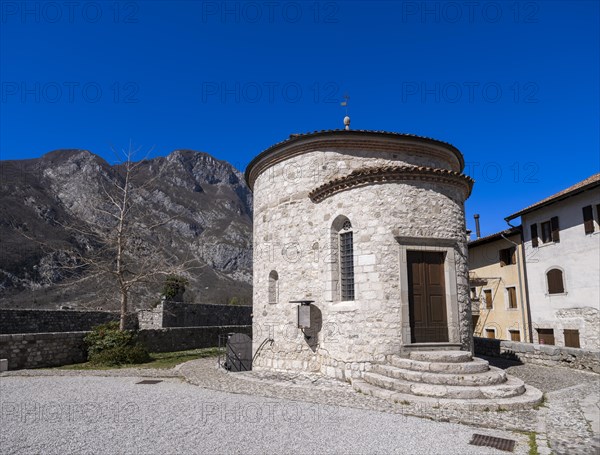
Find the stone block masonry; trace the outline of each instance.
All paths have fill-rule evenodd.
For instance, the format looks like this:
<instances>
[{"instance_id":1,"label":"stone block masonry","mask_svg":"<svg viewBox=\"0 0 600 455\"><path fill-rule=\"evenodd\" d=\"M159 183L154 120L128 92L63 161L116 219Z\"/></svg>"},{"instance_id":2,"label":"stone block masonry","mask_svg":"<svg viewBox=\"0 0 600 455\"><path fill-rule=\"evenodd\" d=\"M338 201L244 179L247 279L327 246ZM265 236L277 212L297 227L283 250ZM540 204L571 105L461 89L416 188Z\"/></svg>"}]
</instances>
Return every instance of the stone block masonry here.
<instances>
[{"instance_id":1,"label":"stone block masonry","mask_svg":"<svg viewBox=\"0 0 600 455\"><path fill-rule=\"evenodd\" d=\"M221 305L203 304L187 304L175 302L163 302L154 309L140 311L138 318L140 329L152 329L172 327L188 327L234 325L251 325L252 321L251 316L253 307L247 306Z\"/></svg>"},{"instance_id":2,"label":"stone block masonry","mask_svg":"<svg viewBox=\"0 0 600 455\"><path fill-rule=\"evenodd\" d=\"M429 139L391 133L349 130L310 133L291 137L259 154L246 169L246 178L254 192L253 315L255 353L266 339L273 339L256 356L253 369L320 372L336 378L361 377L372 362L385 362L391 356L413 349L413 344L428 342L456 346L470 352L472 340L465 230L464 202L470 192L472 181L460 173L464 165L461 153L447 144ZM440 280L439 328L433 320L422 323L428 328L419 334L411 323L410 296L411 291L409 255L412 251L441 260L435 280ZM293 301L311 300L311 338L307 339L297 326L297 308ZM419 314L433 314L423 309Z\"/></svg>"},{"instance_id":3,"label":"stone block masonry","mask_svg":"<svg viewBox=\"0 0 600 455\"><path fill-rule=\"evenodd\" d=\"M8 359L8 369L12 370L16 369L29 368L52 367L83 362L87 359L84 338L88 332L48 332L50 333L18 334L0 335L0 358Z\"/></svg>"},{"instance_id":4,"label":"stone block masonry","mask_svg":"<svg viewBox=\"0 0 600 455\"><path fill-rule=\"evenodd\" d=\"M476 355L505 358L511 360L519 361L528 364L535 364L553 367L558 366L590 371L600 373L600 351L595 351L551 345L544 345L474 337L474 347Z\"/></svg>"},{"instance_id":5,"label":"stone block masonry","mask_svg":"<svg viewBox=\"0 0 600 455\"><path fill-rule=\"evenodd\" d=\"M51 367L85 362L87 358L84 339L88 331L78 332L59 332L0 335L0 359L8 359L8 369L13 370L17 369ZM217 347L219 335L235 332L252 336L252 329L250 325L244 326L221 326L173 328L139 331L139 338L151 352L165 352L212 347Z\"/></svg>"},{"instance_id":6,"label":"stone block masonry","mask_svg":"<svg viewBox=\"0 0 600 455\"><path fill-rule=\"evenodd\" d=\"M152 352L168 352L204 348L217 347L219 343L219 335L224 335L228 333L243 333L252 337L252 325L246 325L244 326L219 326L197 327L168 328L149 330L143 330L139 331L139 340Z\"/></svg>"},{"instance_id":7,"label":"stone block masonry","mask_svg":"<svg viewBox=\"0 0 600 455\"><path fill-rule=\"evenodd\" d=\"M0 334L20 334L27 333L60 332L87 331L92 329L92 327L112 321L119 321L119 312L99 311L57 310L21 309L0 309Z\"/></svg>"}]
</instances>

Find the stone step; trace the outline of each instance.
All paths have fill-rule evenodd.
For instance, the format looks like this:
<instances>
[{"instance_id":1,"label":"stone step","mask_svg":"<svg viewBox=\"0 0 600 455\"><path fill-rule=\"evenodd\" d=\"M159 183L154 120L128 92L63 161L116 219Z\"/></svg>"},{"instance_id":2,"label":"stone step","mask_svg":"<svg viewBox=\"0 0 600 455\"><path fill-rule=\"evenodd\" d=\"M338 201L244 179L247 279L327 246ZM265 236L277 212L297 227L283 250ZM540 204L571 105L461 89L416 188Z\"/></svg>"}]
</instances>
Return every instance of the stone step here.
<instances>
[{"instance_id":1,"label":"stone step","mask_svg":"<svg viewBox=\"0 0 600 455\"><path fill-rule=\"evenodd\" d=\"M436 373L459 374L472 374L484 372L489 370L489 362L483 359L477 358L473 358L472 361L461 363L439 362L435 362L415 360L398 356L392 356L390 361L393 366L409 370L418 371L423 371Z\"/></svg>"},{"instance_id":2,"label":"stone step","mask_svg":"<svg viewBox=\"0 0 600 455\"><path fill-rule=\"evenodd\" d=\"M417 411L427 407L437 412L443 412L443 410L457 410L466 412L473 411L501 411L524 410L530 409L541 403L543 395L541 391L533 387L528 385L524 393L513 397L506 398L484 399L474 399L468 400L441 398L422 396L416 396L411 394L399 392L374 386L361 379L352 379L352 387L358 392L395 403L403 406L413 405L417 405ZM411 408L406 408L406 412L410 414Z\"/></svg>"},{"instance_id":3,"label":"stone step","mask_svg":"<svg viewBox=\"0 0 600 455\"><path fill-rule=\"evenodd\" d=\"M490 398L506 398L516 396L525 392L525 386L522 380L514 377L509 377L505 383L486 386L465 386L430 384L418 383L402 379L393 378L372 372L367 372L364 376L364 380L372 385L382 388L408 394L441 398L462 399L468 400Z\"/></svg>"},{"instance_id":4,"label":"stone step","mask_svg":"<svg viewBox=\"0 0 600 455\"><path fill-rule=\"evenodd\" d=\"M471 352L465 351L434 350L436 351L414 351L409 354L409 358L412 360L431 362L457 363L466 362L470 362L472 358Z\"/></svg>"},{"instance_id":5,"label":"stone step","mask_svg":"<svg viewBox=\"0 0 600 455\"><path fill-rule=\"evenodd\" d=\"M409 381L430 384L434 384L464 386L484 386L500 384L506 381L506 373L502 370L498 368L492 367L487 371L473 374L451 374L423 371L415 371L384 364L376 364L372 366L371 372L397 379L401 379Z\"/></svg>"}]
</instances>

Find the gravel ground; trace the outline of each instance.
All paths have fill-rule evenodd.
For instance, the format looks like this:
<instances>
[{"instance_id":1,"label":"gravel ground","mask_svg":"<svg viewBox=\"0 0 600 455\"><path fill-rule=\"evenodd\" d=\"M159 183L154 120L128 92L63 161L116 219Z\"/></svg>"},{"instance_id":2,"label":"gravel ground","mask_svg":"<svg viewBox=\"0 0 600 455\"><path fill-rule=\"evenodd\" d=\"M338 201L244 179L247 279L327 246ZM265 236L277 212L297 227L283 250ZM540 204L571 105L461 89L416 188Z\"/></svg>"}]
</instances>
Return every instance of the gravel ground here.
<instances>
[{"instance_id":1,"label":"gravel ground","mask_svg":"<svg viewBox=\"0 0 600 455\"><path fill-rule=\"evenodd\" d=\"M315 403L224 392L193 386L175 378L167 378L155 385L136 384L142 377L112 377L66 374L59 376L21 376L3 375L0 379L1 430L0 439L0 452L13 454L36 453L103 453L154 454L223 453L336 453L481 454L504 453L490 448L468 445L474 432L518 440L515 453L528 453L527 437L521 434L432 421L404 415Z\"/></svg>"}]
</instances>

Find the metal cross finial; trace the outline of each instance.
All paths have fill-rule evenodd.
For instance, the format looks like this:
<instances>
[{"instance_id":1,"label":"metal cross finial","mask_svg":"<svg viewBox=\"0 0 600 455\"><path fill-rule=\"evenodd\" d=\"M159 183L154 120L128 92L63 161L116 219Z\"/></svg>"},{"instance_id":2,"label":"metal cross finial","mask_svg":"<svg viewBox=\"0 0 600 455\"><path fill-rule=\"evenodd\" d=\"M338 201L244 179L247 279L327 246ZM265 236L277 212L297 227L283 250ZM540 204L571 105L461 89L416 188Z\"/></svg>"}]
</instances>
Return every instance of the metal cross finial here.
<instances>
[{"instance_id":1,"label":"metal cross finial","mask_svg":"<svg viewBox=\"0 0 600 455\"><path fill-rule=\"evenodd\" d=\"M348 94L344 94L343 98L346 100L340 103L340 104L346 108L346 114L344 120L345 130L349 130L350 128L350 118L348 115L348 101L350 98Z\"/></svg>"},{"instance_id":2,"label":"metal cross finial","mask_svg":"<svg viewBox=\"0 0 600 455\"><path fill-rule=\"evenodd\" d=\"M346 115L348 115L348 101L350 98L348 94L347 93L343 95L343 97L345 101L341 102L341 106L347 107L346 108Z\"/></svg>"}]
</instances>

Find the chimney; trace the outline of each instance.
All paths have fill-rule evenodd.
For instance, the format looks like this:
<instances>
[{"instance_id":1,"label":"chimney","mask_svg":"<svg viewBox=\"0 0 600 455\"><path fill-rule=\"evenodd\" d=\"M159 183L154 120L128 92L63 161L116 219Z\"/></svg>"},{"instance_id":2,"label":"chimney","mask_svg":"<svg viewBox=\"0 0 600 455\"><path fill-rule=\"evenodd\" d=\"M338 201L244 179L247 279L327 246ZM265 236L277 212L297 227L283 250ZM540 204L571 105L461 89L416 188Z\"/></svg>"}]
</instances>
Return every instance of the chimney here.
<instances>
[{"instance_id":1,"label":"chimney","mask_svg":"<svg viewBox=\"0 0 600 455\"><path fill-rule=\"evenodd\" d=\"M475 214L474 216L476 228L476 237L478 240L481 236L480 231L480 224L479 220L480 216L479 214Z\"/></svg>"}]
</instances>

